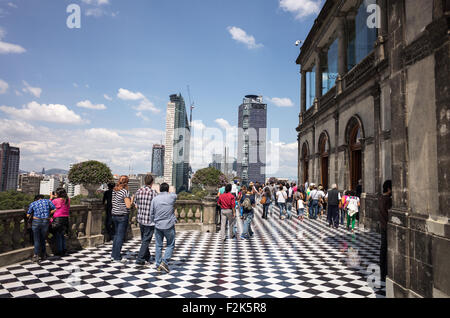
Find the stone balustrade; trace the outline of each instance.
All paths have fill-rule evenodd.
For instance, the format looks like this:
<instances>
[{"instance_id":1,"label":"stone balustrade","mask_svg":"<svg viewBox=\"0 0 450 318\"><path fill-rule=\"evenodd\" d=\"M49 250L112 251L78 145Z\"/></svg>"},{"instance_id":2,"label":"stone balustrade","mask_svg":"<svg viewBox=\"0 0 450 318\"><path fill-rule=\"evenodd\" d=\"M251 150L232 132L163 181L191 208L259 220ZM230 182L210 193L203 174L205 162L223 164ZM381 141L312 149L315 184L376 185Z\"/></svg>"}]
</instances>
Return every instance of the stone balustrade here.
<instances>
[{"instance_id":1,"label":"stone balustrade","mask_svg":"<svg viewBox=\"0 0 450 318\"><path fill-rule=\"evenodd\" d=\"M95 247L104 243L104 224L105 216L104 207L101 201L97 199L85 199L81 205L71 206L70 211L70 222L67 243L68 250L75 250ZM33 254L32 235L31 230L27 229L27 219L25 210L8 210L6 211L0 211L0 267L20 262L29 259ZM177 218L176 228L178 232L188 230L207 232L215 232L216 227L214 222L215 210L215 201L190 201L178 200L175 205L175 214ZM137 221L137 213L136 209L132 209L130 216L128 238L139 237L140 233L139 225ZM47 247L48 254L52 254L49 244Z\"/></svg>"}]
</instances>

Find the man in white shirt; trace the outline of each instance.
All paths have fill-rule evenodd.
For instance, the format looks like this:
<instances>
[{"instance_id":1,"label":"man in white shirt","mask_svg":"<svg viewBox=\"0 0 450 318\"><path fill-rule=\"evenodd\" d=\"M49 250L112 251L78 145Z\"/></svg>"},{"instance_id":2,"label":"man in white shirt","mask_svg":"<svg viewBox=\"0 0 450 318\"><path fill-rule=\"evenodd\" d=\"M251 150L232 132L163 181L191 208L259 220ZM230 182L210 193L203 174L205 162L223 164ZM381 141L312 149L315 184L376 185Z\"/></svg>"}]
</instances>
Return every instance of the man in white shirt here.
<instances>
[{"instance_id":1,"label":"man in white shirt","mask_svg":"<svg viewBox=\"0 0 450 318\"><path fill-rule=\"evenodd\" d=\"M314 184L314 188L311 192L310 195L311 201L312 199L311 207L310 218L314 219L318 219L317 218L319 207L319 203L325 195L323 191L317 189L317 188Z\"/></svg>"},{"instance_id":2,"label":"man in white shirt","mask_svg":"<svg viewBox=\"0 0 450 318\"><path fill-rule=\"evenodd\" d=\"M286 209L286 203L287 195L285 191L283 189L281 185L279 189L276 193L277 201L280 212L280 219L284 220L283 211L287 210Z\"/></svg>"}]
</instances>

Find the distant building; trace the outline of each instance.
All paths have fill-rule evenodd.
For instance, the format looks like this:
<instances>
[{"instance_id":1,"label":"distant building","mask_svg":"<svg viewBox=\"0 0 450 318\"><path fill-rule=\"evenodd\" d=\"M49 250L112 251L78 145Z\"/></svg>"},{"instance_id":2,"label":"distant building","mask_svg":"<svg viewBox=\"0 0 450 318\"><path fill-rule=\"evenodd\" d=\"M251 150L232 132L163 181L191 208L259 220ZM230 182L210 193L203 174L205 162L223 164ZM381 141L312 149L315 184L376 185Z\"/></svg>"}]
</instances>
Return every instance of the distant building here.
<instances>
[{"instance_id":1,"label":"distant building","mask_svg":"<svg viewBox=\"0 0 450 318\"><path fill-rule=\"evenodd\" d=\"M213 154L212 157L212 163L209 164L209 167L214 168L218 170L221 170L222 166L223 156L222 154Z\"/></svg>"},{"instance_id":2,"label":"distant building","mask_svg":"<svg viewBox=\"0 0 450 318\"><path fill-rule=\"evenodd\" d=\"M240 106L239 111L238 125L239 129L238 134L238 148L237 171L238 176L242 178L242 184L246 184L250 182L256 182L263 183L265 180L266 146L267 112L267 104L264 104L261 96L251 95L247 95Z\"/></svg>"},{"instance_id":3,"label":"distant building","mask_svg":"<svg viewBox=\"0 0 450 318\"><path fill-rule=\"evenodd\" d=\"M164 165L165 147L164 145L160 145L156 144L158 145L153 145L152 152L152 171L151 171L154 177L157 177L164 176Z\"/></svg>"},{"instance_id":4,"label":"distant building","mask_svg":"<svg viewBox=\"0 0 450 318\"><path fill-rule=\"evenodd\" d=\"M20 153L20 149L16 147L10 147L9 143L2 143L0 147L0 191L17 190L19 171Z\"/></svg>"},{"instance_id":5,"label":"distant building","mask_svg":"<svg viewBox=\"0 0 450 318\"><path fill-rule=\"evenodd\" d=\"M40 189L39 194L44 195L49 195L58 188L59 188L61 183L60 182L58 179L54 178L50 178L48 179L42 180L40 183Z\"/></svg>"},{"instance_id":6,"label":"distant building","mask_svg":"<svg viewBox=\"0 0 450 318\"><path fill-rule=\"evenodd\" d=\"M164 163L164 181L175 188L177 193L189 190L189 179L190 137L190 126L187 115L185 104L183 97L180 95L171 95L167 108L166 127L166 139Z\"/></svg>"},{"instance_id":7,"label":"distant building","mask_svg":"<svg viewBox=\"0 0 450 318\"><path fill-rule=\"evenodd\" d=\"M19 188L22 193L32 195L36 195L40 193L40 184L43 179L43 177L38 175L22 174L20 175L19 176Z\"/></svg>"}]
</instances>

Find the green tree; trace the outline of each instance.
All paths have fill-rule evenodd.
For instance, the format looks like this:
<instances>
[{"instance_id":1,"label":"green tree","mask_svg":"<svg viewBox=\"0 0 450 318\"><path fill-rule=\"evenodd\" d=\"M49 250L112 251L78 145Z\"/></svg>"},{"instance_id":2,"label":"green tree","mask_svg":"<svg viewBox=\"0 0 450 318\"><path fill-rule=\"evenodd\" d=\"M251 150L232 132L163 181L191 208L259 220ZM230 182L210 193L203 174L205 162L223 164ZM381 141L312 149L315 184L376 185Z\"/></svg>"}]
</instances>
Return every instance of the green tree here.
<instances>
[{"instance_id":1,"label":"green tree","mask_svg":"<svg viewBox=\"0 0 450 318\"><path fill-rule=\"evenodd\" d=\"M213 186L218 187L226 185L228 181L225 175L220 171L212 167L208 167L210 168L205 168L197 171L194 175L192 179L192 182L194 186L198 186L202 187L209 186Z\"/></svg>"},{"instance_id":2,"label":"green tree","mask_svg":"<svg viewBox=\"0 0 450 318\"><path fill-rule=\"evenodd\" d=\"M75 165L70 169L68 177L70 182L73 184L92 185L102 184L107 183L113 181L113 177L110 168L106 164L96 161L87 161Z\"/></svg>"}]
</instances>

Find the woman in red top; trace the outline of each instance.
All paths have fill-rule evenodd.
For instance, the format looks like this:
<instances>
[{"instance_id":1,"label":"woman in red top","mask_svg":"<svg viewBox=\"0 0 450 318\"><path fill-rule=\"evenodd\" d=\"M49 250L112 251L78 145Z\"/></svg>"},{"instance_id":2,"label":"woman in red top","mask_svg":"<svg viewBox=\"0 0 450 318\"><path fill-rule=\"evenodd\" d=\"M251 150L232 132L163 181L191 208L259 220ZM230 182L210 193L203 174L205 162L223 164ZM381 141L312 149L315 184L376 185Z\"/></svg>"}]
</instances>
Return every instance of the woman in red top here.
<instances>
[{"instance_id":1,"label":"woman in red top","mask_svg":"<svg viewBox=\"0 0 450 318\"><path fill-rule=\"evenodd\" d=\"M66 253L66 245L65 234L68 230L69 226L69 218L70 200L65 189L63 188L58 188L56 191L56 195L51 195L50 198L57 209L52 211L51 224L52 232L55 238L57 251L56 255L60 256L64 256Z\"/></svg>"}]
</instances>

